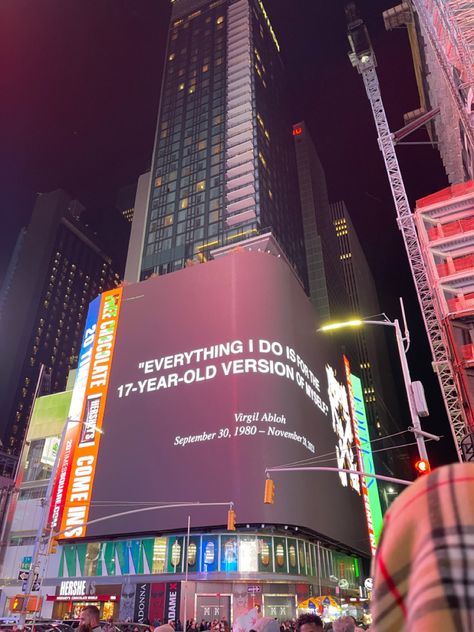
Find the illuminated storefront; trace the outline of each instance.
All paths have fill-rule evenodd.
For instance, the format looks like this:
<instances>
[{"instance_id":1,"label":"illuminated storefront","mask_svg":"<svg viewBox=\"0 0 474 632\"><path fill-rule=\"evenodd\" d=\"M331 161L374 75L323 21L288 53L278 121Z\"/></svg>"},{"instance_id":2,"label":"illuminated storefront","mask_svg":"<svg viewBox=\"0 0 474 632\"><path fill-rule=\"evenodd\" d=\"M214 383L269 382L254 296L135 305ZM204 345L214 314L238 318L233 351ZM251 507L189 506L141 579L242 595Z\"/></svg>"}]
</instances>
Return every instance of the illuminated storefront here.
<instances>
[{"instance_id":1,"label":"illuminated storefront","mask_svg":"<svg viewBox=\"0 0 474 632\"><path fill-rule=\"evenodd\" d=\"M117 619L120 596L120 586L114 585L103 585L91 580L63 580L57 588L55 595L48 595L46 600L54 602L52 614L53 618L58 619L75 619L79 618L82 608L89 605L94 605L99 608L101 619Z\"/></svg>"},{"instance_id":2,"label":"illuminated storefront","mask_svg":"<svg viewBox=\"0 0 474 632\"><path fill-rule=\"evenodd\" d=\"M100 594L115 594L114 616L137 619L140 603L142 608L141 619L162 620L169 616L166 606L170 594L174 595L176 612L182 611L185 590L188 596L188 615L198 619L226 618L231 621L247 610L259 605L265 615L285 619L296 617L298 604L312 595L339 594L348 598L358 596L362 577L362 559L302 536L296 528L287 527L277 534L249 529L238 533L192 533L189 540L188 559L188 583L184 583L186 563L186 534L111 541L69 544L62 546L59 570L62 585L67 585L67 578L87 591L90 584L96 586L97 601L108 599ZM53 615L58 617L73 611L71 603L77 608L81 602L79 596L67 599L67 609L57 596ZM99 581L115 582L115 593L109 584L102 586ZM341 581L345 589L339 592ZM77 577L85 578L78 582Z\"/></svg>"}]
</instances>

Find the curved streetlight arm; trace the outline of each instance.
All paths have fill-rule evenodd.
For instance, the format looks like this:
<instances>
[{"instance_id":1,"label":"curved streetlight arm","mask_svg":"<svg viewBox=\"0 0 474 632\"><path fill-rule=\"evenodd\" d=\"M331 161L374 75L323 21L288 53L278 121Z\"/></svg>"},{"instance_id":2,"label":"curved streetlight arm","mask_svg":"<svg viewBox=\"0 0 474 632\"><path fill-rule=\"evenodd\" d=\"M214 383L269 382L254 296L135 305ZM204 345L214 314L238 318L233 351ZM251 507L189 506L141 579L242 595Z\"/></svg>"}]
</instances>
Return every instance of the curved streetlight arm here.
<instances>
[{"instance_id":1,"label":"curved streetlight arm","mask_svg":"<svg viewBox=\"0 0 474 632\"><path fill-rule=\"evenodd\" d=\"M80 528L112 519L119 518L124 516L162 509L196 507L227 506L232 509L234 505L233 501L221 502L198 502L182 503L177 503L158 505L149 507L134 509L107 515L74 526L64 530L46 535L43 535L43 539L48 539L52 537L56 537L61 535L65 535L72 529Z\"/></svg>"}]
</instances>

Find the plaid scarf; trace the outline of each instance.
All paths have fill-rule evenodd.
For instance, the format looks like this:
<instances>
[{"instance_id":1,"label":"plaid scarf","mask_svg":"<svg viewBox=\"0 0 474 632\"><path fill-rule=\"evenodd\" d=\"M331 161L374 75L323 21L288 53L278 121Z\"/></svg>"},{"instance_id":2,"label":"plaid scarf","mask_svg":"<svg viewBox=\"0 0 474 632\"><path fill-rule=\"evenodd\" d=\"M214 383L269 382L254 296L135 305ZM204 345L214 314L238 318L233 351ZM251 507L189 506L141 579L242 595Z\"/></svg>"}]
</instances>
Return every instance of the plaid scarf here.
<instances>
[{"instance_id":1,"label":"plaid scarf","mask_svg":"<svg viewBox=\"0 0 474 632\"><path fill-rule=\"evenodd\" d=\"M374 589L372 607L374 632L474 632L474 464L452 464L438 469L420 478L400 495L385 515L384 525L376 556L373 563Z\"/></svg>"}]
</instances>

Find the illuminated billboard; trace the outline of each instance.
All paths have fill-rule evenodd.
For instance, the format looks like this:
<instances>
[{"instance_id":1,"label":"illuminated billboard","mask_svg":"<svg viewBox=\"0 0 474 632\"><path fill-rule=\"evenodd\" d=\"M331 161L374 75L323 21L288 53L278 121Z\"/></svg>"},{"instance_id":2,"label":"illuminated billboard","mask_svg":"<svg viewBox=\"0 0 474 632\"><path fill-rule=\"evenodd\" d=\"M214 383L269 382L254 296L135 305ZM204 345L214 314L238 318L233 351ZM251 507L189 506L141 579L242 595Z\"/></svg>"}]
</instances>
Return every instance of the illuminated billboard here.
<instances>
[{"instance_id":1,"label":"illuminated billboard","mask_svg":"<svg viewBox=\"0 0 474 632\"><path fill-rule=\"evenodd\" d=\"M205 264L124 287L120 298L116 296L113 335L103 348L96 334L82 410L82 434L95 443L93 448L77 444L62 513L62 525L67 537L102 536L182 529L191 514L191 525L203 527L226 524L226 507L216 507L147 511L82 527L85 517L88 521L135 507L164 503L233 501L237 510L237 524L277 524L302 526L367 553L369 549L358 477L322 472L277 474L275 505L263 505L264 468L323 457L319 464L353 466L351 419L339 402L347 402L343 357L326 338L316 333L317 325L312 307L289 267L280 259L266 253L239 251ZM93 387L100 376L94 367L105 371L107 381Z\"/></svg>"},{"instance_id":2,"label":"illuminated billboard","mask_svg":"<svg viewBox=\"0 0 474 632\"><path fill-rule=\"evenodd\" d=\"M373 459L372 449L367 418L364 401L362 384L361 379L350 373L350 380L354 406L354 421L357 425L358 433L359 452L361 460L361 468L365 472L375 474L375 467ZM372 552L374 552L379 540L383 522L383 517L377 479L366 477L367 500L370 508L372 529L372 534L370 538Z\"/></svg>"}]
</instances>

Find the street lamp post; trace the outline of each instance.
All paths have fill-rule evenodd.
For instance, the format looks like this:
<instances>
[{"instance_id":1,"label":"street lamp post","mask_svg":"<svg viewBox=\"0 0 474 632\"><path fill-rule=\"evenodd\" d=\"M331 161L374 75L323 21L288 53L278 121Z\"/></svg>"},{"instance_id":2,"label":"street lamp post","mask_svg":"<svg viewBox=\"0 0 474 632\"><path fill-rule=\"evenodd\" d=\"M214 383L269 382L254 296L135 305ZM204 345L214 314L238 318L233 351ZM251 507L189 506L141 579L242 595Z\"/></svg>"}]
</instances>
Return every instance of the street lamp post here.
<instances>
[{"instance_id":1,"label":"street lamp post","mask_svg":"<svg viewBox=\"0 0 474 632\"><path fill-rule=\"evenodd\" d=\"M319 328L318 331L326 332L349 327L358 327L364 325L376 325L392 327L394 329L406 394L408 400L410 415L412 423L412 430L415 435L420 458L428 461L428 457L424 438L428 437L439 441L439 437L422 431L417 407L415 402L409 368L406 355L406 350L403 343L410 340L405 320L405 337L403 337L398 319L391 321L386 317L386 320L356 319L344 322L328 324ZM403 303L400 298L403 316L404 314Z\"/></svg>"}]
</instances>

